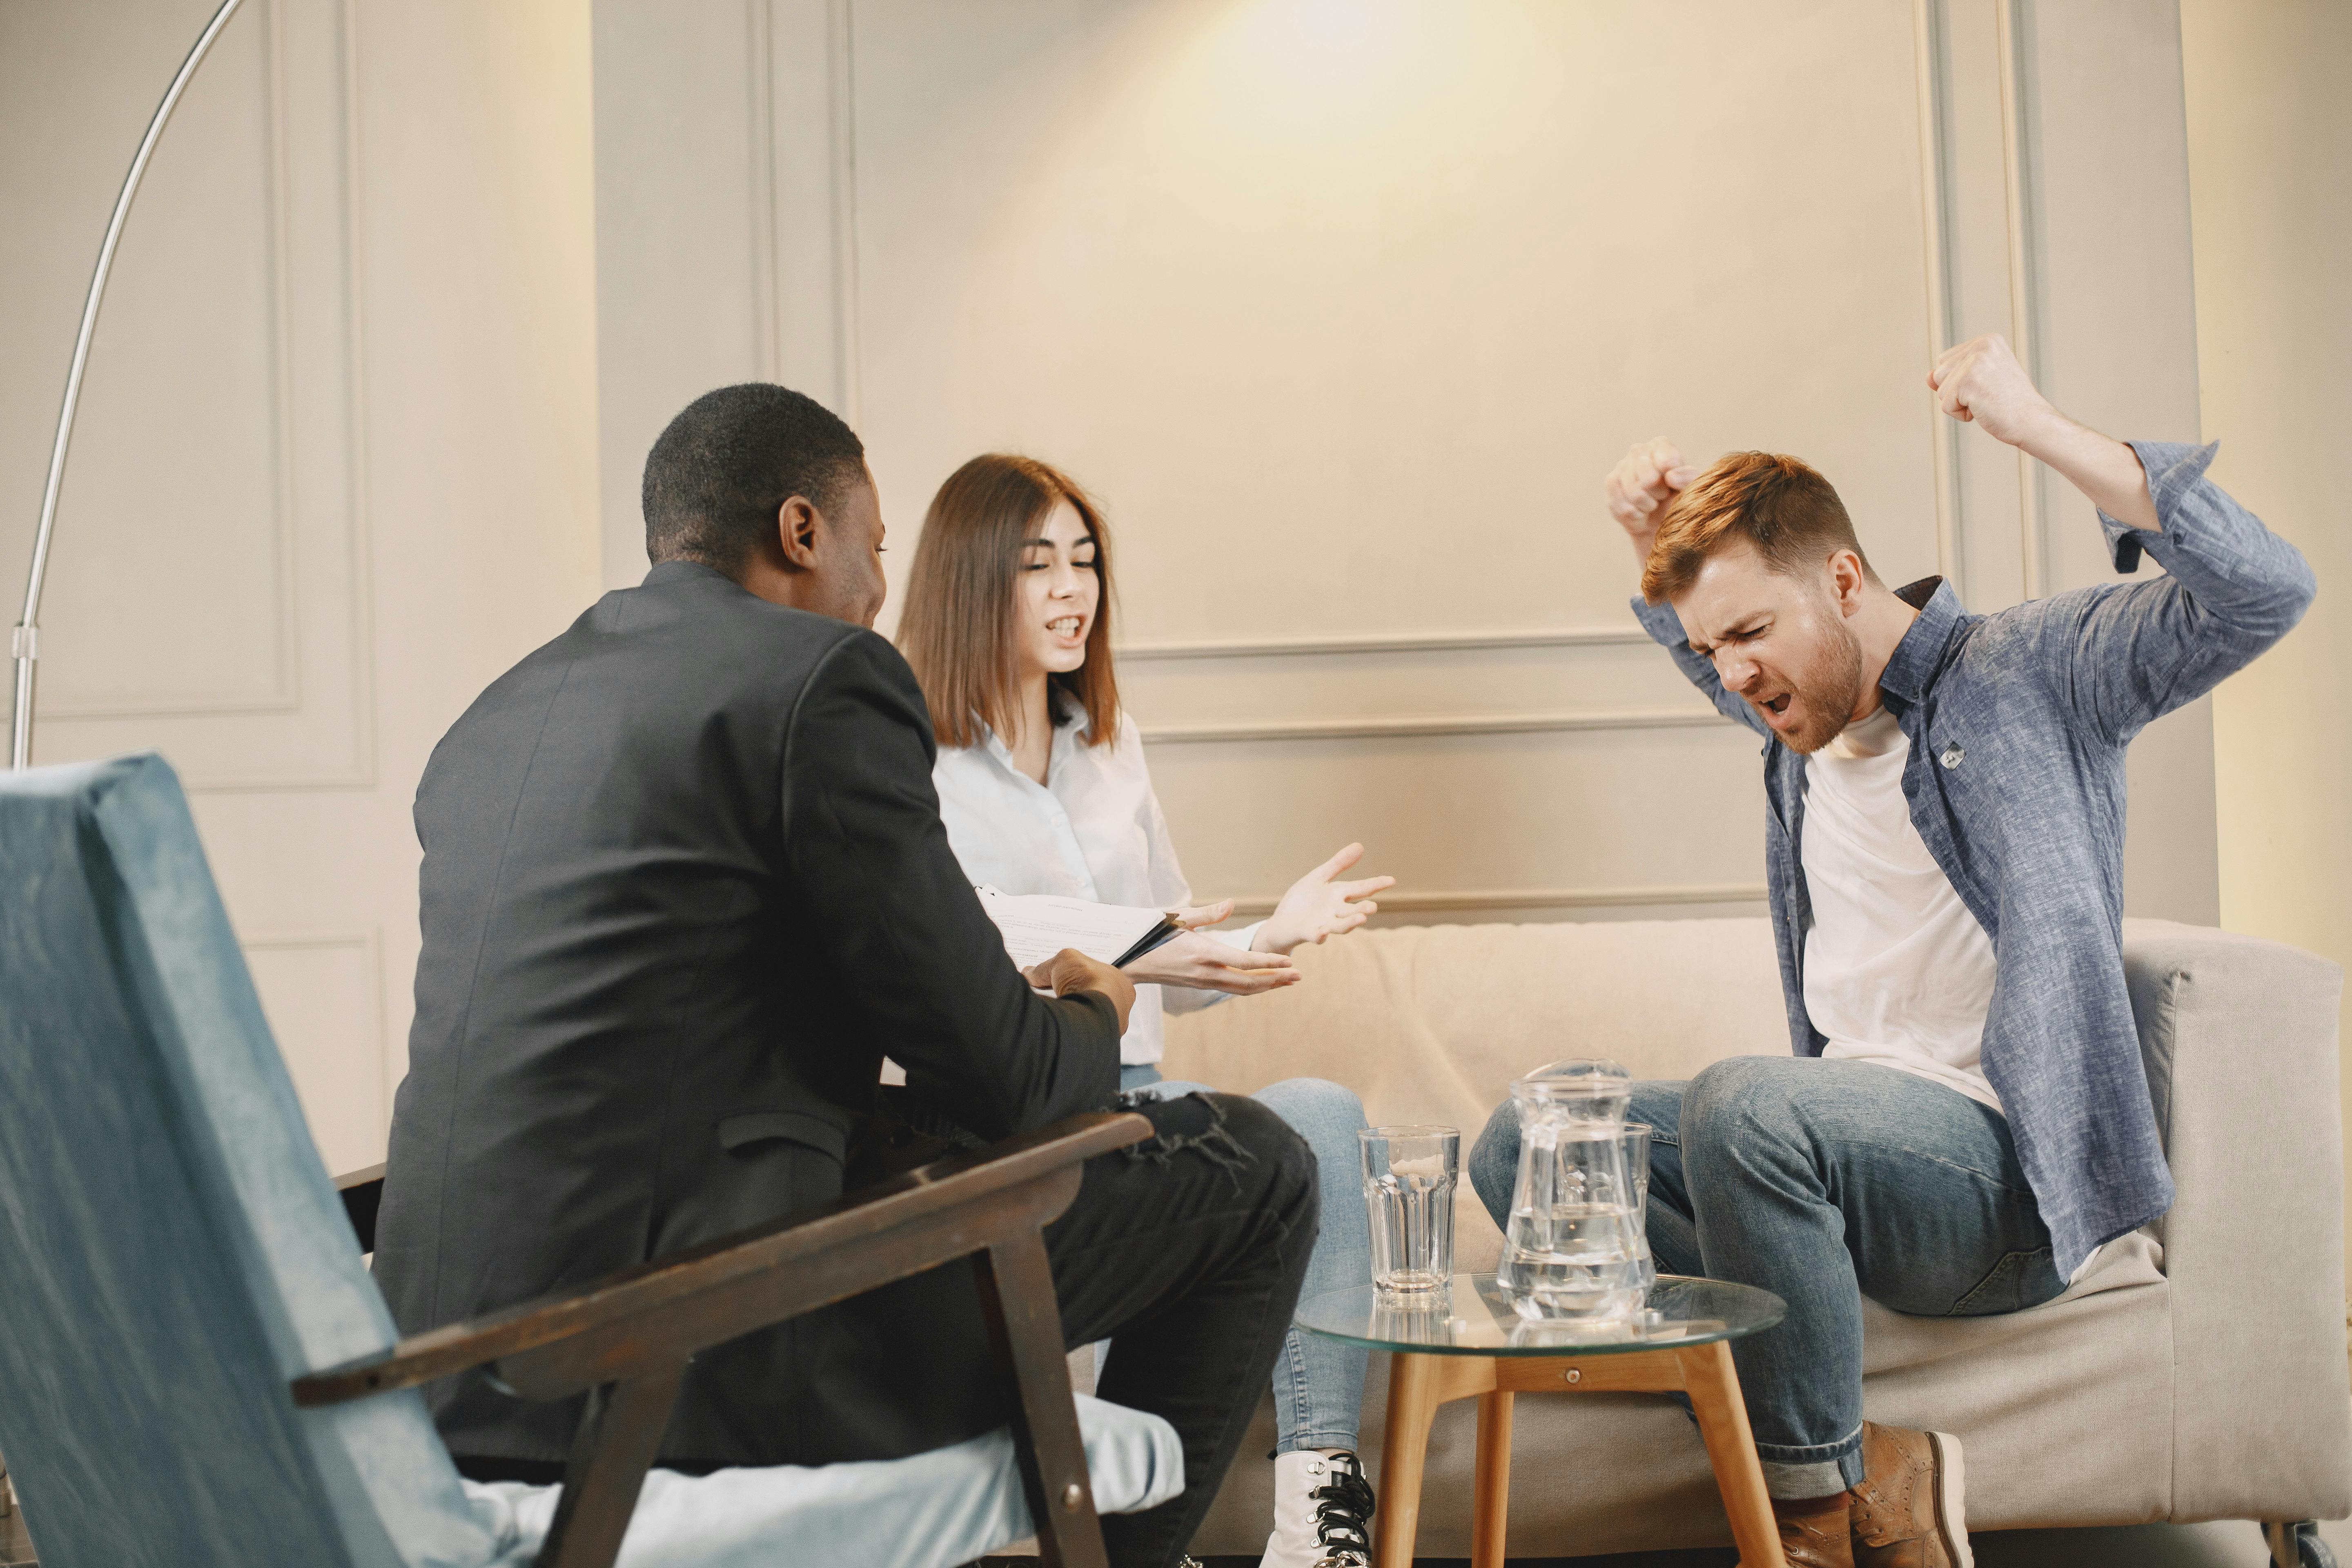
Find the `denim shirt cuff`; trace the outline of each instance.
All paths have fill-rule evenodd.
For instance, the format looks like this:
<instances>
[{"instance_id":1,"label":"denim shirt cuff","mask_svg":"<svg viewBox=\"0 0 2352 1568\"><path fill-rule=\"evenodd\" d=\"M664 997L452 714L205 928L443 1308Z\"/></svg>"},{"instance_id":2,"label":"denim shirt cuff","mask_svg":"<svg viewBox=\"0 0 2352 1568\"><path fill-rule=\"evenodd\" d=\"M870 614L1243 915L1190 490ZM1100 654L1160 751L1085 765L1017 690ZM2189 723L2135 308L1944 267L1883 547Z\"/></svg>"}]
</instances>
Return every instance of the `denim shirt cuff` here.
<instances>
[{"instance_id":1,"label":"denim shirt cuff","mask_svg":"<svg viewBox=\"0 0 2352 1568\"><path fill-rule=\"evenodd\" d=\"M2218 450L2218 442L2204 444L2133 441L2128 443L2142 463L2160 527L2167 527L2181 498L2203 481L2203 477ZM2129 527L2101 510L2097 516L2106 537L2117 573L2126 574L2137 572L2145 542L2145 531Z\"/></svg>"},{"instance_id":2,"label":"denim shirt cuff","mask_svg":"<svg viewBox=\"0 0 2352 1568\"><path fill-rule=\"evenodd\" d=\"M1669 603L1652 605L1637 595L1630 601L1633 613L1644 631L1657 643L1669 648L1682 647L1688 642L1687 635L1677 615Z\"/></svg>"}]
</instances>

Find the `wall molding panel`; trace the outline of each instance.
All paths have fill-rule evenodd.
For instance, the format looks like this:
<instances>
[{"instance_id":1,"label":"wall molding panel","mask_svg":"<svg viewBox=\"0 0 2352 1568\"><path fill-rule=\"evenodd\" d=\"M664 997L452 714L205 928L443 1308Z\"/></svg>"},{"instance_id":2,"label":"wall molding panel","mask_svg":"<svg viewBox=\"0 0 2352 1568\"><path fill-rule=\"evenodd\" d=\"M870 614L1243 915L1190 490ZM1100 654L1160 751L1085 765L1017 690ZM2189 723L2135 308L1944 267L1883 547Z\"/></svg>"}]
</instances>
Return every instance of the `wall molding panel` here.
<instances>
[{"instance_id":1,"label":"wall molding panel","mask_svg":"<svg viewBox=\"0 0 2352 1568\"><path fill-rule=\"evenodd\" d=\"M1596 585L1603 551L1528 525L1590 492L1528 476L1633 421L1715 451L1756 444L1812 455L1835 475L1884 565L1939 570L1978 613L2088 581L2070 501L2032 462L1937 413L1916 363L1979 332L2004 331L2071 413L2076 346L2121 354L2143 384L2193 384L2193 368L2135 346L2072 279L2095 251L2137 309L2173 308L2145 258L2172 242L2160 209L2186 172L2147 163L2089 244L2074 211L2086 170L2115 167L2116 124L2137 135L2172 111L2149 73L2097 82L2103 39L2178 62L2170 0L1913 0L1907 14L1855 1L1773 23L1727 2L1677 10L1682 74L1643 79L1644 101L1689 90L1689 61L1704 61L1710 125L1589 156L1579 96L1516 74L1519 58L1572 61L1625 34L1622 15L1481 0L1332 37L1164 0L1102 10L1007 0L983 21L950 0L598 0L600 85L696 84L692 110L614 123L615 174L600 174L600 291L660 251L636 193L654 188L696 237L751 231L721 256L753 285L610 295L604 309L607 581L635 582L634 477L660 404L752 370L822 395L866 434L901 533L948 468L977 449L1025 449L1071 466L1128 518L1127 593L1152 595L1152 633L1117 650L1177 837L1203 884L1246 886L1341 822L1405 842L1415 884L1465 886L1392 905L1401 910L1750 904L1753 839L1722 826L1759 808L1751 739L1703 705ZM1645 267L1575 213L1665 149L1725 211L1747 211L1746 163L1770 161L1782 191L1746 273L1719 273L1701 256ZM1729 355L1715 380L1678 384L1615 335L1629 320L1696 333ZM1395 457L1426 434L1477 451L1466 495L1426 496ZM1771 121L1766 85L1799 60L1837 84L1807 128ZM1453 517L1476 518L1495 549L1414 574ZM1223 548L1260 574L1229 594L1199 568ZM1717 395L1728 380L1769 374L1789 395L1765 403ZM2177 788L2136 779L2134 819L2164 817ZM1558 387L1560 363L1607 367L1607 390ZM1298 616L1264 588L1269 579L1330 600ZM713 345L687 379L663 356L701 334ZM1546 602L1524 596L1534 559L1565 590ZM1507 799L1499 810L1423 809L1419 799ZM1475 203L1434 168L1486 170ZM1624 292L1626 308L1586 321L1592 290ZM1449 740L1550 735L1558 744L1463 746ZM1303 626L1476 626L1493 630L1302 630ZM1485 318L1493 299L1526 306L1517 328ZM1425 410L1387 396L1397 384L1426 385ZM2168 894L2135 912L2194 914ZM1428 234L1455 237L1423 273ZM670 378L624 420L611 410ZM728 37L764 57L748 73Z\"/></svg>"},{"instance_id":2,"label":"wall molding panel","mask_svg":"<svg viewBox=\"0 0 2352 1568\"><path fill-rule=\"evenodd\" d=\"M355 1169L381 1159L394 1090L401 1074L389 1041L381 929L365 926L263 932L239 940L277 1043L293 1078L315 1138L331 1171Z\"/></svg>"},{"instance_id":3,"label":"wall molding panel","mask_svg":"<svg viewBox=\"0 0 2352 1568\"><path fill-rule=\"evenodd\" d=\"M1503 649L1643 646L1654 640L1637 626L1622 627L1540 628L1517 631L1399 634L1146 643L1124 646L1115 651L1120 661L1153 661L1307 656L1484 652Z\"/></svg>"},{"instance_id":4,"label":"wall molding panel","mask_svg":"<svg viewBox=\"0 0 2352 1568\"><path fill-rule=\"evenodd\" d=\"M188 698L131 692L110 699L41 701L36 710L42 724L62 720L239 716L299 712L301 701L293 468L291 242L289 229L289 163L283 0L260 0L250 9L253 28L240 43L254 42L259 50L265 88L261 184L267 209L270 435L272 479L269 574L273 582L274 655L266 689L252 693ZM105 527L111 520L84 516L81 525Z\"/></svg>"},{"instance_id":5,"label":"wall molding panel","mask_svg":"<svg viewBox=\"0 0 2352 1568\"><path fill-rule=\"evenodd\" d=\"M2033 170L2036 161L2027 53L2031 42L2019 15L2026 0L1995 0L2002 126L2006 233L2008 244L2010 310L2009 338L2019 361L2038 385L2043 383L2038 347L2040 296L2034 214ZM2031 600L2047 594L2048 565L2043 511L2043 469L2038 461L2019 451L2015 458L2018 472L2022 598Z\"/></svg>"},{"instance_id":6,"label":"wall molding panel","mask_svg":"<svg viewBox=\"0 0 2352 1568\"><path fill-rule=\"evenodd\" d=\"M1287 720L1249 723L1144 726L1140 731L1146 743L1167 744L1304 741L1376 741L1412 738L1622 731L1711 726L1731 722L1711 707L1678 707L1550 713L1439 715L1388 719Z\"/></svg>"},{"instance_id":7,"label":"wall molding panel","mask_svg":"<svg viewBox=\"0 0 2352 1568\"><path fill-rule=\"evenodd\" d=\"M1728 882L1717 884L1668 884L1576 888L1517 888L1439 890L1390 890L1376 898L1381 915L1456 910L1465 912L1543 909L1593 909L1764 904L1769 891L1763 883ZM1278 905L1280 894L1235 897L1234 919L1263 919Z\"/></svg>"},{"instance_id":8,"label":"wall molding panel","mask_svg":"<svg viewBox=\"0 0 2352 1568\"><path fill-rule=\"evenodd\" d=\"M1955 342L1949 196L1948 77L1944 20L1946 0L1914 0L1914 25L1920 137L1924 268L1927 288L1927 353L1931 361ZM1927 409L1934 483L1939 570L1966 603L1967 585L1960 534L1958 427L1930 402Z\"/></svg>"},{"instance_id":9,"label":"wall molding panel","mask_svg":"<svg viewBox=\"0 0 2352 1568\"><path fill-rule=\"evenodd\" d=\"M833 300L835 329L836 387L842 416L856 427L864 427L860 318L860 257L857 213L856 0L825 0L826 60L830 88L828 193L834 248Z\"/></svg>"},{"instance_id":10,"label":"wall molding panel","mask_svg":"<svg viewBox=\"0 0 2352 1568\"><path fill-rule=\"evenodd\" d=\"M771 0L743 0L747 86L746 139L749 151L749 216L752 353L760 380L782 379L782 341L780 245L780 213L776 140L775 37Z\"/></svg>"},{"instance_id":11,"label":"wall molding panel","mask_svg":"<svg viewBox=\"0 0 2352 1568\"><path fill-rule=\"evenodd\" d=\"M57 582L68 586L44 605L44 690L34 745L46 763L154 748L171 759L191 795L370 789L375 781L372 582L363 493L353 0L262 0L231 24L259 87L259 166L221 153L221 127L236 127L237 78L199 78L163 148L123 242L123 263L93 348L91 387L60 512ZM263 405L244 416L266 434L266 552L226 568L247 582L267 579L268 669L252 690L201 696L126 686L105 697L73 691L77 648L136 641L169 662L156 629L121 624L133 612L89 586L94 566L145 563L140 531L203 526L166 500L121 509L102 504L89 476L120 458L142 422L172 420L175 408L218 394L182 362L150 368L141 326L217 311L242 293L263 300L257 332ZM219 276L224 240L216 226L197 251L215 273L190 272L178 253L185 225L245 221L193 203L191 178L250 168L249 204L263 216L257 275ZM178 667L216 655L201 617L184 633ZM79 226L58 224L58 245L81 243Z\"/></svg>"}]
</instances>

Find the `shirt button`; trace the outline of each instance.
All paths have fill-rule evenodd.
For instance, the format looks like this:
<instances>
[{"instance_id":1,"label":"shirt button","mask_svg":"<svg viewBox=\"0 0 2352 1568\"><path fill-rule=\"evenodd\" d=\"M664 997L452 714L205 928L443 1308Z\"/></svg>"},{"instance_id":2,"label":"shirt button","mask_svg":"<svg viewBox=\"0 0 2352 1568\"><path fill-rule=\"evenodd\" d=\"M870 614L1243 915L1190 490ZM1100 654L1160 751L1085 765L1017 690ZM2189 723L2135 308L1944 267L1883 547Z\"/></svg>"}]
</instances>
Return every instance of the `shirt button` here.
<instances>
[{"instance_id":1,"label":"shirt button","mask_svg":"<svg viewBox=\"0 0 2352 1568\"><path fill-rule=\"evenodd\" d=\"M1965 758L1964 747L1958 742L1951 742L1942 752L1939 759L1943 766L1948 770L1957 768Z\"/></svg>"}]
</instances>

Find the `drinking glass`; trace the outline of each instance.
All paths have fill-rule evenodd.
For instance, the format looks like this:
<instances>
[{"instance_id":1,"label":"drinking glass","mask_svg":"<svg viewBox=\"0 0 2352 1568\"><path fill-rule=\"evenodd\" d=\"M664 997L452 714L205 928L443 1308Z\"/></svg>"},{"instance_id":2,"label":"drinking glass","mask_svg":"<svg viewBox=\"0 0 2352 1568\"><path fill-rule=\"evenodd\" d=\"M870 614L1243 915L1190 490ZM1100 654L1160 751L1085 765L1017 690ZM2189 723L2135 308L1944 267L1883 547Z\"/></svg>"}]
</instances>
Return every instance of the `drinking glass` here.
<instances>
[{"instance_id":1,"label":"drinking glass","mask_svg":"<svg viewBox=\"0 0 2352 1568\"><path fill-rule=\"evenodd\" d=\"M1639 1310L1656 1275L1645 1236L1648 1129L1629 1130L1623 1119L1632 1087L1623 1068L1612 1061L1573 1061L1554 1064L1510 1086L1520 1123L1521 1154L1497 1279L1523 1317L1619 1318Z\"/></svg>"},{"instance_id":2,"label":"drinking glass","mask_svg":"<svg viewBox=\"0 0 2352 1568\"><path fill-rule=\"evenodd\" d=\"M1373 1283L1383 1291L1404 1293L1431 1291L1447 1284L1453 1273L1454 1199L1459 1168L1459 1130L1448 1126L1402 1125L1366 1129L1359 1133L1365 1196L1370 1216Z\"/></svg>"},{"instance_id":3,"label":"drinking glass","mask_svg":"<svg viewBox=\"0 0 2352 1568\"><path fill-rule=\"evenodd\" d=\"M1645 1298L1656 1281L1656 1268L1646 1237L1646 1209L1650 1173L1649 1155L1654 1129L1645 1124L1629 1122L1624 1124L1623 1159L1632 1180L1634 1195L1634 1229L1640 1244L1640 1277Z\"/></svg>"}]
</instances>

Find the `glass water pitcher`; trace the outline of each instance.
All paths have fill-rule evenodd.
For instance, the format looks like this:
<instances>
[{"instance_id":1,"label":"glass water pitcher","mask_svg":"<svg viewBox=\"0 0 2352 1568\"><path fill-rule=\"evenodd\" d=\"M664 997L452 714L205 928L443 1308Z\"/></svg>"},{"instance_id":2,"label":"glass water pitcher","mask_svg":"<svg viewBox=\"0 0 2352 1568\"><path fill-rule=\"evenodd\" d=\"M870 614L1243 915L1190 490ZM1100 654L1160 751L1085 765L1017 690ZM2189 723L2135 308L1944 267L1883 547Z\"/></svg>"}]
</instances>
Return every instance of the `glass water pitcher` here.
<instances>
[{"instance_id":1,"label":"glass water pitcher","mask_svg":"<svg viewBox=\"0 0 2352 1568\"><path fill-rule=\"evenodd\" d=\"M1522 1317L1593 1319L1629 1316L1641 1309L1655 1273L1645 1235L1645 1170L1634 1170L1628 1143L1646 1144L1646 1133L1629 1135L1624 1121L1632 1085L1624 1068L1606 1060L1570 1060L1552 1064L1510 1085L1521 1134L1520 1156L1497 1281Z\"/></svg>"}]
</instances>

